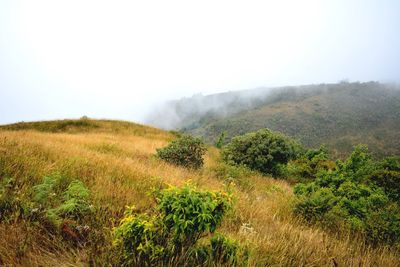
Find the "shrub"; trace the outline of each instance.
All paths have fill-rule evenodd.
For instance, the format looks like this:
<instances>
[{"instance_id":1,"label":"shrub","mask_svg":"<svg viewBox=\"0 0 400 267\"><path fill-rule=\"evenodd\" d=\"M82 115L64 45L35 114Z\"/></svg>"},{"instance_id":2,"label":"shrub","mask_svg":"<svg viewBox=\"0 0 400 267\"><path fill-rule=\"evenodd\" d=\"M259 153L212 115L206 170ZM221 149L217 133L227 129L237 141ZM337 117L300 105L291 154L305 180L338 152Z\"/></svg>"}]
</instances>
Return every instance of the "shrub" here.
<instances>
[{"instance_id":1,"label":"shrub","mask_svg":"<svg viewBox=\"0 0 400 267\"><path fill-rule=\"evenodd\" d=\"M317 173L323 170L327 170L334 169L335 163L329 159L328 152L325 146L322 146L318 149L310 149L306 151L303 155L296 159L289 162L287 166L287 176L291 178L295 178L296 181L303 181L301 182L313 181L317 177Z\"/></svg>"},{"instance_id":2,"label":"shrub","mask_svg":"<svg viewBox=\"0 0 400 267\"><path fill-rule=\"evenodd\" d=\"M375 176L370 175L383 172L382 166L373 161L365 146L357 146L346 162L338 161L336 170L324 170L319 172L315 181L308 184L299 184L295 187L294 192L297 197L294 212L303 216L307 221L317 222L321 222L322 224L332 228L338 228L343 224L353 231L359 232L365 234L367 240L373 244L382 243L394 244L400 242L400 207L388 197L384 187L379 186Z\"/></svg>"},{"instance_id":3,"label":"shrub","mask_svg":"<svg viewBox=\"0 0 400 267\"><path fill-rule=\"evenodd\" d=\"M256 132L247 134L233 138L231 142L224 147L222 154L223 159L229 164L244 165L251 169L259 171L265 174L281 175L285 166L290 159L295 159L299 152L300 146L295 141L282 134L277 132L273 132L268 129L263 129Z\"/></svg>"},{"instance_id":4,"label":"shrub","mask_svg":"<svg viewBox=\"0 0 400 267\"><path fill-rule=\"evenodd\" d=\"M163 148L157 150L157 156L162 159L170 163L183 166L185 167L197 169L203 167L203 156L206 151L204 144L200 139L185 135L172 142L167 146Z\"/></svg>"},{"instance_id":5,"label":"shrub","mask_svg":"<svg viewBox=\"0 0 400 267\"><path fill-rule=\"evenodd\" d=\"M171 188L156 192L156 201L157 205L152 216L145 214L135 214L132 208L127 210L124 217L119 226L114 229L115 239L114 244L122 251L121 262L122 266L158 266L162 265L179 266L209 261L212 255L218 256L222 262L237 261L235 254L237 249L236 243L227 239L212 239L211 245L206 247L197 245L198 241L209 234L214 233L232 204L232 198L228 193L201 191L188 185L182 188Z\"/></svg>"},{"instance_id":6,"label":"shrub","mask_svg":"<svg viewBox=\"0 0 400 267\"><path fill-rule=\"evenodd\" d=\"M219 136L216 142L215 141L215 145L216 147L221 149L224 144L226 136L226 132L224 130Z\"/></svg>"},{"instance_id":7,"label":"shrub","mask_svg":"<svg viewBox=\"0 0 400 267\"><path fill-rule=\"evenodd\" d=\"M230 266L237 265L239 262L239 257L238 259L240 247L238 243L234 240L228 238L223 235L219 234L217 234L211 238L211 257L214 263L228 264Z\"/></svg>"},{"instance_id":8,"label":"shrub","mask_svg":"<svg viewBox=\"0 0 400 267\"><path fill-rule=\"evenodd\" d=\"M389 157L385 159L379 164L380 168L374 172L371 178L371 181L378 186L382 187L389 198L396 202L400 204L400 157L399 156L395 157Z\"/></svg>"}]
</instances>

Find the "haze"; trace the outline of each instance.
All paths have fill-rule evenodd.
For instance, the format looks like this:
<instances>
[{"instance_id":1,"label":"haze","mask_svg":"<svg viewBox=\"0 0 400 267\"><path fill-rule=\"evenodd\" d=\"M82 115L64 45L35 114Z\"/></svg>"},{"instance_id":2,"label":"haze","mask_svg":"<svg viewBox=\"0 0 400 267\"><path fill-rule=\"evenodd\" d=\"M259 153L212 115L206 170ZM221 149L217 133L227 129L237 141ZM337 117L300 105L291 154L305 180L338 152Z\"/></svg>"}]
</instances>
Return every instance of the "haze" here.
<instances>
[{"instance_id":1,"label":"haze","mask_svg":"<svg viewBox=\"0 0 400 267\"><path fill-rule=\"evenodd\" d=\"M267 86L277 86L335 82L344 79L352 81L365 81L400 82L400 1L394 1L224 1L18 1L0 1L0 123L63 118L78 118L84 115L91 117L123 119L141 122L149 111L163 101L201 93L205 94Z\"/></svg>"}]
</instances>

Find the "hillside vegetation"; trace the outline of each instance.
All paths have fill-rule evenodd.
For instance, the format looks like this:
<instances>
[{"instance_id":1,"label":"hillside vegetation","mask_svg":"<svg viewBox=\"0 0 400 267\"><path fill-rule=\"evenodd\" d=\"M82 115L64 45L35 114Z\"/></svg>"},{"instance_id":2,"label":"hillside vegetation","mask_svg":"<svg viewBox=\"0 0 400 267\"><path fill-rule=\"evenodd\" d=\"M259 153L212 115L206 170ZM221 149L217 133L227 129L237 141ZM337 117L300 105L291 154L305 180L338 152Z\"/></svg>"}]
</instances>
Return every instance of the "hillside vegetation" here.
<instances>
[{"instance_id":1,"label":"hillside vegetation","mask_svg":"<svg viewBox=\"0 0 400 267\"><path fill-rule=\"evenodd\" d=\"M239 166L231 166L221 161L219 148L207 147L203 167L199 169L182 167L155 157L157 149L164 147L177 138L176 134L128 122L81 119L45 122L21 123L0 127L0 210L0 265L23 266L103 266L118 265L119 260L113 242L116 229L121 239L130 232L124 232L124 225L137 219L138 226L150 227L148 223L140 224L153 217L132 217L128 211L142 214L153 213L157 204L162 213L169 209L170 199L180 196L179 190L173 188L156 198L150 192L173 186L184 188L189 184L205 192L196 193L199 197L210 199L220 194L207 192L229 192L233 201L232 208L225 216L217 231L248 249L248 260L246 264L250 266L400 266L400 255L397 249L381 245L373 246L366 242L363 237L352 234L346 230L325 231L316 224L308 224L292 212L295 204L291 185L287 182L262 175ZM210 240L214 245L223 240L217 235ZM387 112L394 111L389 106ZM291 111L297 107L288 107ZM295 102L288 102L288 106Z\"/></svg>"},{"instance_id":2,"label":"hillside vegetation","mask_svg":"<svg viewBox=\"0 0 400 267\"><path fill-rule=\"evenodd\" d=\"M367 144L372 152L379 157L400 153L400 89L393 85L380 84L376 82L362 83L351 83L343 82L338 84L327 84L269 89L263 88L252 90L226 93L207 96L196 96L169 103L158 112L154 113L149 119L149 123L162 127L178 129L203 138L210 144L217 142L219 136L225 132L225 142L229 141L232 137L265 128L282 132L297 139L309 147L318 147L322 144L326 144L336 157L342 157L349 154L355 145L362 143ZM167 114L172 115L166 117L161 114Z\"/></svg>"}]
</instances>

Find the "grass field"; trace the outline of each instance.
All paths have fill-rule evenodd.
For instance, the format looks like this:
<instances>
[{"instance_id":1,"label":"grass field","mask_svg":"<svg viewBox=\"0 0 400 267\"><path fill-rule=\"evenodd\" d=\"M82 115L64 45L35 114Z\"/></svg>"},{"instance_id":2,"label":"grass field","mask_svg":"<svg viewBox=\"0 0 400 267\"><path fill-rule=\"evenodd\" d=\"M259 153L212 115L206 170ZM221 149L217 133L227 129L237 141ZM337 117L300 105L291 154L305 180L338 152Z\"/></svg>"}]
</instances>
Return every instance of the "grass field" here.
<instances>
[{"instance_id":1,"label":"grass field","mask_svg":"<svg viewBox=\"0 0 400 267\"><path fill-rule=\"evenodd\" d=\"M0 127L0 180L11 177L16 180L15 193L21 201L30 201L32 186L41 182L43 176L57 172L64 176L81 180L90 190L90 198L95 210L94 215L87 219L87 223L90 227L90 233L86 242L77 247L58 232L52 232L44 225L22 219L0 220L0 265L11 266L108 266L117 264L112 252L112 230L119 222L127 205L135 205L138 210L149 210L155 203L149 192L154 188L169 185L180 186L189 181L202 189L213 190L223 190L228 187L232 190L236 200L234 210L226 217L220 230L250 248L250 266L400 266L400 253L393 248L383 247L372 248L366 245L361 237L357 238L344 232L329 233L316 226L308 225L292 215L291 208L293 204L292 186L284 181L262 176L256 173L227 166L219 160L219 150L213 147L208 147L204 168L197 170L189 170L164 163L154 156L156 149L164 146L177 136L172 133L128 122L84 119L31 123L22 123ZM247 232L241 230L244 224L249 224L252 230Z\"/></svg>"}]
</instances>

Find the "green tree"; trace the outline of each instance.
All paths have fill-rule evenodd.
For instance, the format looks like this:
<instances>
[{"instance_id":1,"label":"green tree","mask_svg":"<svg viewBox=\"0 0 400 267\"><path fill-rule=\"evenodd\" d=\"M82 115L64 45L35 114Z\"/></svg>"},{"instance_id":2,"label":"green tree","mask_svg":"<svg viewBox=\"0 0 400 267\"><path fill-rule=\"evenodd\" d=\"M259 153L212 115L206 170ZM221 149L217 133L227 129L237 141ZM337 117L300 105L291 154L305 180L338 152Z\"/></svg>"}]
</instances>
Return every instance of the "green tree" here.
<instances>
[{"instance_id":1,"label":"green tree","mask_svg":"<svg viewBox=\"0 0 400 267\"><path fill-rule=\"evenodd\" d=\"M274 132L268 129L263 129L256 132L247 134L233 138L231 142L225 146L222 153L222 157L227 163L237 165L243 165L251 169L259 171L265 174L281 175L285 166L290 159L295 159L300 150L300 145L293 140L279 132Z\"/></svg>"},{"instance_id":2,"label":"green tree","mask_svg":"<svg viewBox=\"0 0 400 267\"><path fill-rule=\"evenodd\" d=\"M173 164L196 169L200 168L204 165L203 156L206 151L205 145L199 138L195 138L191 136L185 135L173 141L167 146L163 148L157 150L157 156L162 159L168 162Z\"/></svg>"}]
</instances>

